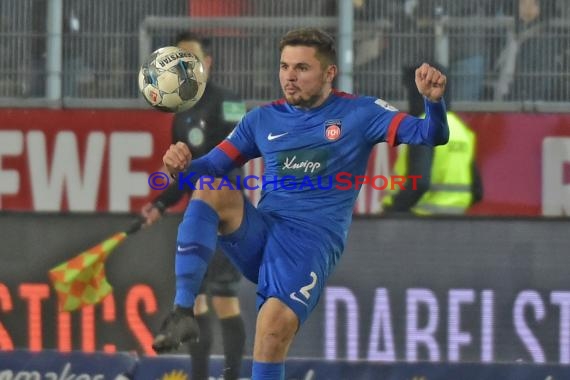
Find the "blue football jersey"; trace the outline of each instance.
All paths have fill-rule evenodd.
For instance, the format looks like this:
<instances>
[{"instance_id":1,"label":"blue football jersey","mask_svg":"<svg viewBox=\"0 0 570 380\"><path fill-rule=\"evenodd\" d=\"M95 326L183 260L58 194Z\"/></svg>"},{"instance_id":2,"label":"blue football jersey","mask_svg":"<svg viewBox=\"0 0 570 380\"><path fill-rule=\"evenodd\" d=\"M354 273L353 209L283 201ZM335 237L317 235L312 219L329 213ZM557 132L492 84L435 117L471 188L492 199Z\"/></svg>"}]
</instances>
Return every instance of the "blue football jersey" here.
<instances>
[{"instance_id":1,"label":"blue football jersey","mask_svg":"<svg viewBox=\"0 0 570 380\"><path fill-rule=\"evenodd\" d=\"M399 112L381 99L354 95L334 91L322 105L313 109L300 109L281 100L252 110L244 117L227 139L209 154L193 162L188 170L201 174L219 175L227 171L230 167L258 157L263 157L265 170L263 178L249 180L251 186L254 180L263 193L257 208L280 219L293 222L304 228L311 229L342 251L352 216L352 209L359 190L354 184L356 177L364 175L370 152L375 144L385 141L394 146L401 143L434 145L447 143L448 133L444 102L432 103L426 101L426 118L421 119Z\"/></svg>"}]
</instances>

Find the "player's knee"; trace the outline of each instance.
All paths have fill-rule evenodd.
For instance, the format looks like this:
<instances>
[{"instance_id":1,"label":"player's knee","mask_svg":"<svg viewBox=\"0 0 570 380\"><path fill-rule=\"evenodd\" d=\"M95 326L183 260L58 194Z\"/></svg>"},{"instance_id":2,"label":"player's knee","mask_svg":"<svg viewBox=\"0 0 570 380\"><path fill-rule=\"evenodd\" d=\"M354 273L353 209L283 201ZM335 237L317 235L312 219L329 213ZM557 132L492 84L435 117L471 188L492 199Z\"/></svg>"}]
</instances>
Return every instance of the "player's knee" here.
<instances>
[{"instance_id":1,"label":"player's knee","mask_svg":"<svg viewBox=\"0 0 570 380\"><path fill-rule=\"evenodd\" d=\"M267 301L260 312L257 325L254 352L254 359L264 361L280 361L284 359L296 333L298 326L298 319L294 312L279 300L272 298Z\"/></svg>"},{"instance_id":2,"label":"player's knee","mask_svg":"<svg viewBox=\"0 0 570 380\"><path fill-rule=\"evenodd\" d=\"M212 189L208 187L204 188L196 187L198 189L193 192L192 199L198 199L210 205L217 213L220 219L219 231L223 234L230 233L234 231L240 226L243 215L243 194L238 190L229 188L225 186L219 186L222 180L216 179L213 183Z\"/></svg>"},{"instance_id":3,"label":"player's knee","mask_svg":"<svg viewBox=\"0 0 570 380\"><path fill-rule=\"evenodd\" d=\"M231 206L241 198L241 193L237 190L232 189L225 186L221 186L222 180L217 178L212 180L212 182L207 185L196 186L196 190L193 192L192 199L199 199L207 203L219 211Z\"/></svg>"},{"instance_id":4,"label":"player's knee","mask_svg":"<svg viewBox=\"0 0 570 380\"><path fill-rule=\"evenodd\" d=\"M294 338L294 329L289 326L284 326L277 323L273 325L273 326L256 331L256 343L254 353L255 360L274 362L282 361L286 356L288 349Z\"/></svg>"}]
</instances>

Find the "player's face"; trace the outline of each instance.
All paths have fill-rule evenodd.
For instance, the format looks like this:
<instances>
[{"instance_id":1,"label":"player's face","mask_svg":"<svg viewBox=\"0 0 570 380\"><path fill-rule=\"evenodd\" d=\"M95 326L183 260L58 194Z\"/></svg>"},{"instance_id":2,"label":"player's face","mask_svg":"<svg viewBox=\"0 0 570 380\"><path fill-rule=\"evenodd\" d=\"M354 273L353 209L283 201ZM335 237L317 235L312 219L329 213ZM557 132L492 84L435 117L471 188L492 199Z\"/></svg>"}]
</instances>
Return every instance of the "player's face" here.
<instances>
[{"instance_id":1,"label":"player's face","mask_svg":"<svg viewBox=\"0 0 570 380\"><path fill-rule=\"evenodd\" d=\"M202 48L201 44L196 41L180 41L177 46L182 49L188 51L198 57L205 67L207 73L209 74L212 61L211 57L205 54Z\"/></svg>"},{"instance_id":2,"label":"player's face","mask_svg":"<svg viewBox=\"0 0 570 380\"><path fill-rule=\"evenodd\" d=\"M323 103L330 93L332 86L332 82L336 73L336 65L331 65L323 69L321 62L316 58L316 49L313 47L301 46L285 46L281 54L281 59L279 75L280 83L286 99L289 104L305 108L312 108L317 107Z\"/></svg>"}]
</instances>

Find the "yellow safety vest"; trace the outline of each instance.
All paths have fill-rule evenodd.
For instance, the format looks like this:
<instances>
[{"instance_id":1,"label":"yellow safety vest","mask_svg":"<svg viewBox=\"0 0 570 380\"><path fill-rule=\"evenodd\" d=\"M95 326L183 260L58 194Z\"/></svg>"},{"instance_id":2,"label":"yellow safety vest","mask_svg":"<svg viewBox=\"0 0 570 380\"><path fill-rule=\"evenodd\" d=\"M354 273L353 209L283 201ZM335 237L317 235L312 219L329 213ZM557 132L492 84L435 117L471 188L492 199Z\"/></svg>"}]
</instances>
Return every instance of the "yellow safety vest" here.
<instances>
[{"instance_id":1,"label":"yellow safety vest","mask_svg":"<svg viewBox=\"0 0 570 380\"><path fill-rule=\"evenodd\" d=\"M415 214L420 215L445 214L464 214L472 201L471 185L473 180L472 175L472 164L474 160L476 140L475 135L463 121L453 112L448 112L447 117L450 133L449 142L445 145L435 146L431 172L431 181L429 189L412 209ZM394 175L406 175L408 157L406 145L401 145L394 167ZM391 206L395 192L383 198L383 205Z\"/></svg>"}]
</instances>

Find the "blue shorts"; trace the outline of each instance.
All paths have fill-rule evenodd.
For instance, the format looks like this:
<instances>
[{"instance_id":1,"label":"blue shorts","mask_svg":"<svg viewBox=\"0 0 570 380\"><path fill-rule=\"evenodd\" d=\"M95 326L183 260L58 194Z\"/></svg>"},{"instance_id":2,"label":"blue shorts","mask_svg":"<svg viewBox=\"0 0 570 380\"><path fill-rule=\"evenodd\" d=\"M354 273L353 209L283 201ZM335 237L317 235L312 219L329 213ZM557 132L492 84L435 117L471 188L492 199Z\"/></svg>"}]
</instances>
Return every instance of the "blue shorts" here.
<instances>
[{"instance_id":1,"label":"blue shorts","mask_svg":"<svg viewBox=\"0 0 570 380\"><path fill-rule=\"evenodd\" d=\"M257 309L259 310L267 299L273 297L277 298L291 308L298 317L301 324L305 321L317 304L328 277L332 269L331 258L331 247L320 239L318 233L299 227L296 223L257 209L244 196L244 216L240 227L231 234L219 236L218 244L230 259L249 280L257 284Z\"/></svg>"}]
</instances>

